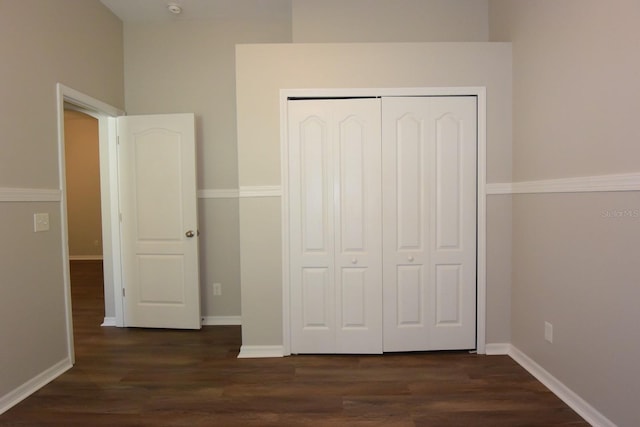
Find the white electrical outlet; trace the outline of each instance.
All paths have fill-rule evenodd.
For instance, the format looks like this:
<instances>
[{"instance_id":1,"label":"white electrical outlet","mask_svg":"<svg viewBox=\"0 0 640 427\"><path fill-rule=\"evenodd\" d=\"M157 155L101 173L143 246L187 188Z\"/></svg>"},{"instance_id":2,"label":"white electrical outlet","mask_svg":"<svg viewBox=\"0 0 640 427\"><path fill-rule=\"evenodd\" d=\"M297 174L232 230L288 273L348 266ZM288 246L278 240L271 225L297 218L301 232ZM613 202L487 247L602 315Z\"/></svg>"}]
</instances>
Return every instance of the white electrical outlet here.
<instances>
[{"instance_id":1,"label":"white electrical outlet","mask_svg":"<svg viewBox=\"0 0 640 427\"><path fill-rule=\"evenodd\" d=\"M213 294L214 296L218 296L222 295L222 287L221 283L213 283Z\"/></svg>"},{"instance_id":2,"label":"white electrical outlet","mask_svg":"<svg viewBox=\"0 0 640 427\"><path fill-rule=\"evenodd\" d=\"M34 216L34 232L42 232L47 231L50 229L49 218L49 214L47 213L35 213Z\"/></svg>"},{"instance_id":3,"label":"white electrical outlet","mask_svg":"<svg viewBox=\"0 0 640 427\"><path fill-rule=\"evenodd\" d=\"M550 323L545 321L544 337L546 341L550 342L548 343L553 343L553 325Z\"/></svg>"}]
</instances>

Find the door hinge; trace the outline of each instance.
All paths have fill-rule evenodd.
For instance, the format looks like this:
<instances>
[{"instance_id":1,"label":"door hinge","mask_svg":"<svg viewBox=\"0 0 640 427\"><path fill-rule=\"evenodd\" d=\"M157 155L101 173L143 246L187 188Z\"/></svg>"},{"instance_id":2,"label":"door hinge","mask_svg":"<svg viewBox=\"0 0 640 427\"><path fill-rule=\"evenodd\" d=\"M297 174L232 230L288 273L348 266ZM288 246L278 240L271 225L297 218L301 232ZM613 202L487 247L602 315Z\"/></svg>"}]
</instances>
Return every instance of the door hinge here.
<instances>
[{"instance_id":1,"label":"door hinge","mask_svg":"<svg viewBox=\"0 0 640 427\"><path fill-rule=\"evenodd\" d=\"M120 145L120 137L118 134L116 138L117 144L118 145Z\"/></svg>"},{"instance_id":2,"label":"door hinge","mask_svg":"<svg viewBox=\"0 0 640 427\"><path fill-rule=\"evenodd\" d=\"M122 217L123 219L122 213L119 213L119 221L122 222Z\"/></svg>"},{"instance_id":3,"label":"door hinge","mask_svg":"<svg viewBox=\"0 0 640 427\"><path fill-rule=\"evenodd\" d=\"M122 296L125 297L126 295L125 288L122 288Z\"/></svg>"}]
</instances>

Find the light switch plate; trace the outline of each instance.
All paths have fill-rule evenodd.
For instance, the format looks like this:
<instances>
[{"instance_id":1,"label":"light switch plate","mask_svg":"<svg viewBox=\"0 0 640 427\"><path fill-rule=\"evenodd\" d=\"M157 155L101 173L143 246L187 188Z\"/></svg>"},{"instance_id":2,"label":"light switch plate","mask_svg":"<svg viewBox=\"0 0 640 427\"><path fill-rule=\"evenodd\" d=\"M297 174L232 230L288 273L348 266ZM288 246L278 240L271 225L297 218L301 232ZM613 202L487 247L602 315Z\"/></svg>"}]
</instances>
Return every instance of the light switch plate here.
<instances>
[{"instance_id":1,"label":"light switch plate","mask_svg":"<svg viewBox=\"0 0 640 427\"><path fill-rule=\"evenodd\" d=\"M550 323L545 321L544 337L547 342L552 343L553 343L553 325Z\"/></svg>"},{"instance_id":2,"label":"light switch plate","mask_svg":"<svg viewBox=\"0 0 640 427\"><path fill-rule=\"evenodd\" d=\"M50 229L49 218L49 214L47 213L35 213L34 216L34 231L37 232L42 232L47 231Z\"/></svg>"}]
</instances>

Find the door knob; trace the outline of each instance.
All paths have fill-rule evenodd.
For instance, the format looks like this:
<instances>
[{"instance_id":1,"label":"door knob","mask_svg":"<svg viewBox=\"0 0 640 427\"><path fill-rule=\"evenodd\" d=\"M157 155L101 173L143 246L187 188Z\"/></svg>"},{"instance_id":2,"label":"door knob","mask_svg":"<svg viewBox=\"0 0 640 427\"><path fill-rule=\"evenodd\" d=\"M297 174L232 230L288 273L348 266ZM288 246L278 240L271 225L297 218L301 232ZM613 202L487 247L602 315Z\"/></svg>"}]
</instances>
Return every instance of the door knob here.
<instances>
[{"instance_id":1,"label":"door knob","mask_svg":"<svg viewBox=\"0 0 640 427\"><path fill-rule=\"evenodd\" d=\"M185 233L186 237L191 238L195 236L194 231L190 230Z\"/></svg>"},{"instance_id":2,"label":"door knob","mask_svg":"<svg viewBox=\"0 0 640 427\"><path fill-rule=\"evenodd\" d=\"M352 264L357 264L358 261L357 258L353 258L351 261Z\"/></svg>"},{"instance_id":3,"label":"door knob","mask_svg":"<svg viewBox=\"0 0 640 427\"><path fill-rule=\"evenodd\" d=\"M410 255L409 257L408 255L408 260L409 262L413 262L414 261L414 257Z\"/></svg>"}]
</instances>

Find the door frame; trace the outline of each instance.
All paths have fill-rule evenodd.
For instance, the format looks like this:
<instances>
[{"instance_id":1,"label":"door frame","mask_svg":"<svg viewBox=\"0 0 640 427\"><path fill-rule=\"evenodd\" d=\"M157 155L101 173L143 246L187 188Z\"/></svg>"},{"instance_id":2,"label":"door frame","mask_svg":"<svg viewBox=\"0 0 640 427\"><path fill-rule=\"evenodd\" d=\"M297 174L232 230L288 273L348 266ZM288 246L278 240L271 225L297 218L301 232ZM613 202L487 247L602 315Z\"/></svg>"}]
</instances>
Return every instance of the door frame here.
<instances>
[{"instance_id":1,"label":"door frame","mask_svg":"<svg viewBox=\"0 0 640 427\"><path fill-rule=\"evenodd\" d=\"M105 288L110 287L113 291L113 298L115 310L115 319L106 319L102 326L124 326L123 305L122 296L122 276L121 272L119 210L116 117L125 115L124 111L96 99L60 83L56 84L57 99L57 116L59 183L61 195L60 207L63 274L65 299L68 350L71 363L75 363L69 263L68 232L65 151L64 104L71 104L76 110L97 118L99 125L99 146L103 255L103 261L105 280Z\"/></svg>"},{"instance_id":2,"label":"door frame","mask_svg":"<svg viewBox=\"0 0 640 427\"><path fill-rule=\"evenodd\" d=\"M476 299L476 353L486 354L486 87L432 87L410 88L355 88L333 89L280 89L280 116L281 206L282 270L283 344L283 355L291 355L290 283L289 210L289 197L288 138L287 134L288 124L288 100L294 98L312 98L316 99L329 98L421 96L477 96L477 210L476 214L477 228L477 243L476 256L477 260Z\"/></svg>"}]
</instances>

